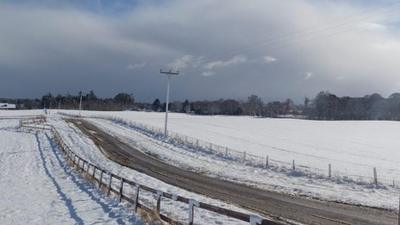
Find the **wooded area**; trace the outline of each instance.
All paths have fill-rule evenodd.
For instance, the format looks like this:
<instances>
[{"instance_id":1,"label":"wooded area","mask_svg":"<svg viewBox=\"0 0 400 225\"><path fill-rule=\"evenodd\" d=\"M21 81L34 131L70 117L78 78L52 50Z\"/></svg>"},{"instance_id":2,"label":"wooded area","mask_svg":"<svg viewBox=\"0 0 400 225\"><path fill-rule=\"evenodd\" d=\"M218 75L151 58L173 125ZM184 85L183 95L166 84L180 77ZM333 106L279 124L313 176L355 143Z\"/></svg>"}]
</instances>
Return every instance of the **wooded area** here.
<instances>
[{"instance_id":1,"label":"wooded area","mask_svg":"<svg viewBox=\"0 0 400 225\"><path fill-rule=\"evenodd\" d=\"M323 120L400 120L400 93L395 93L386 98L378 94L367 95L363 97L339 97L328 92L321 92L312 99L305 98L303 104L296 104L290 99L283 101L264 102L261 98L256 95L251 95L244 101L232 99L221 99L212 101L208 100L200 101L174 101L169 104L169 108L170 112L188 113L200 115L246 115L262 117L288 117ZM46 94L40 99L0 99L0 102L4 102L16 104L17 109L79 109L80 98L82 95L82 108L86 110L98 110L102 111L123 110L150 111L161 112L165 111L165 104L158 99L156 99L151 103L136 102L133 94L123 93L119 93L112 98L101 98L97 97L93 90L88 93L79 93L76 95L59 95Z\"/></svg>"}]
</instances>

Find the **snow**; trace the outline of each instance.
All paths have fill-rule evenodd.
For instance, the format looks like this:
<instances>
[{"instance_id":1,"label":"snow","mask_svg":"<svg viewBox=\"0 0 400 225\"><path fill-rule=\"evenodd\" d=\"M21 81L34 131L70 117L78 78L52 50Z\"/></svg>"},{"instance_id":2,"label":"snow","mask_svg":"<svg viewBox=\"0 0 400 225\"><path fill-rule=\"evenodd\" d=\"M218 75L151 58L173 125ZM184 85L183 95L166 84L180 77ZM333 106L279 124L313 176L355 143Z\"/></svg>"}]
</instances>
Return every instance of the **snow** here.
<instances>
[{"instance_id":1,"label":"snow","mask_svg":"<svg viewBox=\"0 0 400 225\"><path fill-rule=\"evenodd\" d=\"M7 110L1 110L0 108L0 119L5 119L21 117L26 117L35 116L44 115L44 110Z\"/></svg>"},{"instance_id":2,"label":"snow","mask_svg":"<svg viewBox=\"0 0 400 225\"><path fill-rule=\"evenodd\" d=\"M168 184L144 174L118 164L105 157L89 138L82 134L80 130L57 117L53 117L48 121L56 127L60 134L64 139L65 143L76 153L94 164L106 169L115 174L143 185L145 185L161 191L180 195L188 198L218 206L250 214L253 213L232 205L197 194L185 190ZM243 222L201 209L196 209L195 211L194 220L196 224L248 224ZM163 199L162 202L161 212L166 214L175 219L182 222L187 222L188 216L188 205L168 199ZM140 200L145 202L148 207L153 208L155 207L155 195L145 192L141 192Z\"/></svg>"},{"instance_id":3,"label":"snow","mask_svg":"<svg viewBox=\"0 0 400 225\"><path fill-rule=\"evenodd\" d=\"M128 123L120 123L115 120L91 119L92 122L118 136L146 151L157 154L166 161L179 165L184 168L205 173L235 182L251 184L264 189L328 200L391 209L398 209L398 196L399 188L390 186L393 180L397 180L400 174L400 170L397 166L400 161L400 152L396 150L400 143L400 123L388 121L317 121L286 119L255 118L242 116L238 117L222 116L198 116L170 113L169 130L174 132L242 151L263 156L268 155L272 162L284 162L290 166L292 159L296 160L297 168L301 165L301 169L307 171L316 171L316 173L293 172L287 167L276 166L269 169L245 165L236 161L232 161L194 149L162 140L154 136L145 135L129 126L129 122L139 122L162 129L164 114L148 112L92 112L84 111L81 115L119 118ZM378 180L386 185L376 186L372 184L374 166L378 171ZM334 178L328 179L327 173L328 164L332 164ZM64 111L72 114L77 112L69 111Z\"/></svg>"},{"instance_id":4,"label":"snow","mask_svg":"<svg viewBox=\"0 0 400 225\"><path fill-rule=\"evenodd\" d=\"M359 177L366 181L373 181L373 167L377 168L379 181L392 184L393 179L400 181L400 168L396 165L400 164L400 152L398 148L400 144L400 123L392 121L318 121L287 119L258 118L243 116L198 116L176 113L169 113L169 131L184 135L236 150L254 154L264 158L268 155L270 160L274 160L290 164L294 159L296 164L320 171L327 175L328 164L332 165L333 172L347 176ZM164 114L151 112L94 112L84 111L83 115L110 117L116 117L128 122L137 122L160 128L164 127Z\"/></svg>"},{"instance_id":5,"label":"snow","mask_svg":"<svg viewBox=\"0 0 400 225\"><path fill-rule=\"evenodd\" d=\"M52 146L48 134L41 131L26 130L18 129L18 120L0 120L0 175L0 212L0 224L119 224L143 224L130 212L113 200L105 197L90 184L86 182L66 166L62 156L56 147Z\"/></svg>"},{"instance_id":6,"label":"snow","mask_svg":"<svg viewBox=\"0 0 400 225\"><path fill-rule=\"evenodd\" d=\"M81 115L93 117L87 119L111 134L144 151L158 155L161 159L185 169L240 183L244 183L264 189L325 200L370 206L388 209L397 209L399 188L386 185L372 186L372 168L377 167L379 181L386 179L390 182L400 176L400 169L395 166L400 162L399 153L396 149L400 141L400 123L387 121L313 121L289 119L269 119L263 118L219 116L199 116L171 113L169 124L170 131L248 153L270 157L272 165L269 169L232 160L197 149L192 146L174 142L136 129L128 123L138 122L159 128L163 126L164 114L144 112L93 112L83 111ZM68 215L68 209L55 188L42 166L41 172L36 172L41 164L48 166L50 172L61 188L71 189L68 193L70 198L85 198L85 192L78 189L83 186L71 184L71 179L59 178L73 176L79 179L74 173L67 174L62 166L57 166L57 151L53 151L45 134L38 133L37 137L42 147L44 161L41 158L35 134L17 132L18 120L4 119L0 121L0 144L7 146L0 155L0 175L4 178L4 170L11 174L0 182L0 190L7 190L8 182L20 188L31 182L28 189L17 188L10 194L20 203L26 199L18 199L18 193L25 191L33 192L35 186L46 187L27 197L26 201L48 204L60 205L60 208L43 206L44 212ZM118 175L165 192L175 193L204 202L248 213L252 212L172 186L146 175L122 166L106 158L93 143L76 128L62 120L61 116L52 111L48 121L57 128L67 144L77 153L89 161ZM163 199L162 212L181 221L186 221L188 216L187 205ZM195 210L195 221L204 224L239 224L237 221L201 210ZM289 167L292 159L306 171L316 171L323 174L294 172L287 167L283 167L273 164L285 162ZM120 218L125 218L122 208L98 193L100 199L119 212ZM40 111L20 111L16 115L0 112L0 117L31 115L40 115ZM143 201L151 207L155 205L155 195L143 194ZM334 174L341 175L329 178L325 175L328 163L332 163ZM342 175L352 175L363 176L367 182L346 179ZM96 211L86 217L107 220ZM30 216L40 215L32 209L27 209ZM0 199L6 203L0 210L10 208L6 199ZM11 218L19 218L16 212L10 211ZM62 110L63 113L77 114L77 111ZM80 205L75 201L71 201L76 204L76 212L80 212ZM0 221L13 222L2 216ZM28 179L33 174L41 179ZM30 153L20 149L35 149ZM18 160L4 165L4 161ZM32 165L37 167L19 171ZM12 177L26 176L19 180ZM109 118L118 118L122 120L113 120ZM19 152L13 155L5 153ZM87 204L96 204L87 200ZM12 159L17 156L22 158ZM84 218L86 214L82 212Z\"/></svg>"},{"instance_id":7,"label":"snow","mask_svg":"<svg viewBox=\"0 0 400 225\"><path fill-rule=\"evenodd\" d=\"M105 130L139 149L157 156L163 160L179 167L215 177L249 185L268 190L294 195L306 196L324 200L342 202L388 209L398 209L398 188L386 187L382 186L376 187L371 184L361 184L340 179L328 179L323 177L313 176L309 176L280 168L276 169L272 168L268 169L246 165L240 162L233 162L220 157L197 151L189 148L185 146L169 143L162 139L158 139L153 136L144 134L128 126L119 124L109 120L99 119L90 119L88 120Z\"/></svg>"}]
</instances>

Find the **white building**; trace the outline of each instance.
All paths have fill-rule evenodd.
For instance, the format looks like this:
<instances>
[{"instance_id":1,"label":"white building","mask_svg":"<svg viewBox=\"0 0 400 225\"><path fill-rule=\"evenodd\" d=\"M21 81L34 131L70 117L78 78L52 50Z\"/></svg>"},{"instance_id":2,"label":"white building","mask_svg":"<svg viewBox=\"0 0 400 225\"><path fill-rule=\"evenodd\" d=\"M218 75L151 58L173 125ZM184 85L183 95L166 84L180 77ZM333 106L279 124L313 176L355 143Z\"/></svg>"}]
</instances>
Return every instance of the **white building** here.
<instances>
[{"instance_id":1,"label":"white building","mask_svg":"<svg viewBox=\"0 0 400 225\"><path fill-rule=\"evenodd\" d=\"M0 110L3 109L16 109L16 105L14 104L4 103L0 103Z\"/></svg>"}]
</instances>

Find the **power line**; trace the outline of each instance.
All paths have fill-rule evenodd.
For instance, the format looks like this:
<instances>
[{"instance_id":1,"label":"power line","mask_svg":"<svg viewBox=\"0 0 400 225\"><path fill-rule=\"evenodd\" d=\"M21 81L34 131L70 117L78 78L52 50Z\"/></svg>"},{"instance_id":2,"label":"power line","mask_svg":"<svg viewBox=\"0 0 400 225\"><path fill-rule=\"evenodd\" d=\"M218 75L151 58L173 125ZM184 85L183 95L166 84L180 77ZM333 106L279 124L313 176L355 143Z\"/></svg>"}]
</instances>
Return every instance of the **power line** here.
<instances>
[{"instance_id":1,"label":"power line","mask_svg":"<svg viewBox=\"0 0 400 225\"><path fill-rule=\"evenodd\" d=\"M321 27L311 27L302 29L279 36L277 35L257 44L253 44L250 46L244 47L229 51L218 56L213 56L208 60L205 63L217 60L227 56L235 55L246 52L250 52L255 49L257 50L260 48L272 45L284 41L288 42L295 41L299 41L299 38L303 38L309 36L315 35L325 31L333 30L338 28L342 28L350 24L354 24L356 22L361 22L366 19L372 16L367 14L373 9L371 8L367 8L361 11L357 15L353 15L346 18L339 23L331 23L327 26L325 25ZM379 10L383 12L375 11L371 13L375 14L382 13L386 11L388 12L396 10L400 7L400 1L394 1L390 6L392 7L384 6L374 10ZM336 35L344 32L339 30L339 31L334 34ZM357 20L349 20L352 18L356 18L359 17ZM353 30L347 30L346 28L345 32ZM275 46L274 49L278 49ZM361 15L365 15L361 17Z\"/></svg>"}]
</instances>

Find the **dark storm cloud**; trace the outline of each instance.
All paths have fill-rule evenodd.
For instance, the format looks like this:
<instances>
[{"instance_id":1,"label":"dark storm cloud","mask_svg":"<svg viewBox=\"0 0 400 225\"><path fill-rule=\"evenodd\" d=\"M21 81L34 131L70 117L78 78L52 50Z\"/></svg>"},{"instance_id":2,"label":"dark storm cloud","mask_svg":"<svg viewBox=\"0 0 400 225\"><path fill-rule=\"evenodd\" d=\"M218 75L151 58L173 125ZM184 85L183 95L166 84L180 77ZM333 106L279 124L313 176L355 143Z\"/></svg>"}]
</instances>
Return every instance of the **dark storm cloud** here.
<instances>
[{"instance_id":1,"label":"dark storm cloud","mask_svg":"<svg viewBox=\"0 0 400 225\"><path fill-rule=\"evenodd\" d=\"M150 4L135 4L122 12L115 10L111 13L100 13L105 10L90 10L80 7L46 5L0 3L0 97L37 97L47 92L62 93L94 90L103 97L122 91L133 93L140 99L147 100L164 96L165 77L159 74L159 69L180 69L181 76L173 80L173 99L192 98L196 99L228 97L243 98L254 92L267 100L291 97L299 101L305 96L312 96L321 90L329 90L338 94L361 95L373 92L388 94L400 88L400 79L397 75L399 67L400 45L396 24L398 19L393 11L375 6L326 1L253 1L251 5L246 1L222 1L206 0L202 1L176 1L164 2L154 1Z\"/></svg>"}]
</instances>

